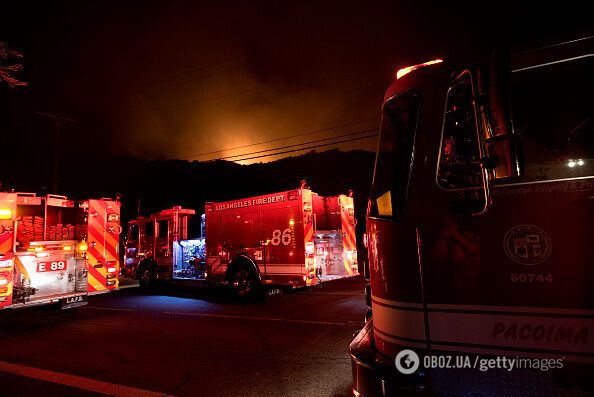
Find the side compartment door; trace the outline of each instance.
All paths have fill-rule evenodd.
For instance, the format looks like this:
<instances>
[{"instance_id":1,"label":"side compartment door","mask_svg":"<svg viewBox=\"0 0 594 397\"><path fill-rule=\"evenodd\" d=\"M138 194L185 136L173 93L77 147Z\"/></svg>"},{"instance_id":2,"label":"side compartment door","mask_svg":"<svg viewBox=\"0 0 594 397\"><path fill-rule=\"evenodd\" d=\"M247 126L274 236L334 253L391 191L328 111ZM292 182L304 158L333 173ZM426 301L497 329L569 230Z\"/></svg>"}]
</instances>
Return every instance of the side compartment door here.
<instances>
[{"instance_id":1,"label":"side compartment door","mask_svg":"<svg viewBox=\"0 0 594 397\"><path fill-rule=\"evenodd\" d=\"M303 235L300 216L299 207L293 205L292 207L273 209L265 209L261 211L262 223L262 239L265 243L265 252L266 274L271 277L280 276L301 276L304 270L305 254L303 246L299 239L303 242Z\"/></svg>"}]
</instances>

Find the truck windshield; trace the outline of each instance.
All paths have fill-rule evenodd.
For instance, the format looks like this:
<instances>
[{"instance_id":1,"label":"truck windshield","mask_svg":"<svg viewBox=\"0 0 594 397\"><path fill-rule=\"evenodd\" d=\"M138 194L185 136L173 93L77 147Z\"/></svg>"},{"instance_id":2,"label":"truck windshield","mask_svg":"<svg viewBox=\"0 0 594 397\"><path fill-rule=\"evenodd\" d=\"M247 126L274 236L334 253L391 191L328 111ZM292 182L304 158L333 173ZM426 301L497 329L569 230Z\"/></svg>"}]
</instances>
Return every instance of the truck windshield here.
<instances>
[{"instance_id":1,"label":"truck windshield","mask_svg":"<svg viewBox=\"0 0 594 397\"><path fill-rule=\"evenodd\" d=\"M372 191L370 199L369 216L399 219L403 216L406 200L413 158L414 141L419 111L419 101L418 96L412 93L404 93L390 100L384 105L379 144L374 174Z\"/></svg>"},{"instance_id":2,"label":"truck windshield","mask_svg":"<svg viewBox=\"0 0 594 397\"><path fill-rule=\"evenodd\" d=\"M512 71L511 88L512 114L515 133L519 134L525 159L525 171L524 182L594 176L594 124L593 120L594 98L594 54L588 56L570 60L531 67Z\"/></svg>"}]
</instances>

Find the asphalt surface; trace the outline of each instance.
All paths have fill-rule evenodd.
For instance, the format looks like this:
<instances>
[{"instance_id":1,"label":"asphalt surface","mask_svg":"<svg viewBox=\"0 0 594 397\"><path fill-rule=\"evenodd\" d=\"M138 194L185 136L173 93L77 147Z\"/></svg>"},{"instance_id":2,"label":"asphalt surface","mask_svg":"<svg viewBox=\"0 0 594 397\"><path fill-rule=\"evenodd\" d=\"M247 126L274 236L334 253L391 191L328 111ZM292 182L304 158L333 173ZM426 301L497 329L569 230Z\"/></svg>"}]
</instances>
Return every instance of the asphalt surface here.
<instances>
[{"instance_id":1,"label":"asphalt surface","mask_svg":"<svg viewBox=\"0 0 594 397\"><path fill-rule=\"evenodd\" d=\"M351 396L350 360L347 349L353 333L362 327L365 308L363 291L364 280L357 278L327 282L320 288L298 290L248 303L237 302L222 291L199 288L193 283L180 283L163 288L152 294L146 294L133 284L124 282L120 291L91 297L89 305L69 310L61 310L49 307L0 312L0 396L96 396L100 395L143 396Z\"/></svg>"}]
</instances>

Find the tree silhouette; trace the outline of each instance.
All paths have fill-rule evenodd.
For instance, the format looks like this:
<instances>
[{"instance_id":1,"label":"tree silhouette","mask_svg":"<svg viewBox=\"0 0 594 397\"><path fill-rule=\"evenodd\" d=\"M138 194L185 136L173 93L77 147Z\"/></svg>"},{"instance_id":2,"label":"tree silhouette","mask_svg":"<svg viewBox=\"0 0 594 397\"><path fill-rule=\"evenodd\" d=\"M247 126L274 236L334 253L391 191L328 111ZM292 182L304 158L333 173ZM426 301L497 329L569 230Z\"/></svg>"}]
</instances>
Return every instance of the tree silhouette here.
<instances>
[{"instance_id":1,"label":"tree silhouette","mask_svg":"<svg viewBox=\"0 0 594 397\"><path fill-rule=\"evenodd\" d=\"M9 87L25 86L29 83L20 80L14 75L21 71L23 67L22 63L19 61L24 57L20 52L9 49L6 43L0 42L0 83L6 83Z\"/></svg>"}]
</instances>

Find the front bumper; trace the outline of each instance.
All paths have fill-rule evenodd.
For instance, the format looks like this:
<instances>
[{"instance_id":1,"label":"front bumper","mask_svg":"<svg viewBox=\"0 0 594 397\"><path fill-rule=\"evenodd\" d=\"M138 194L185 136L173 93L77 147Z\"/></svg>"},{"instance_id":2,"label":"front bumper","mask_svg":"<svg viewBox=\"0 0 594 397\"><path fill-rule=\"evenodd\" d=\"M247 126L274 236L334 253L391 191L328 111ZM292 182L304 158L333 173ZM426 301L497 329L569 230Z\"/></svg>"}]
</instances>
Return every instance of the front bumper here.
<instances>
[{"instance_id":1,"label":"front bumper","mask_svg":"<svg viewBox=\"0 0 594 397\"><path fill-rule=\"evenodd\" d=\"M424 383L425 373L419 373L408 375L403 375L397 372L393 359L383 355L374 349L373 322L371 318L350 344L349 349L351 357L353 384L353 395L357 397L412 396L426 396Z\"/></svg>"}]
</instances>

